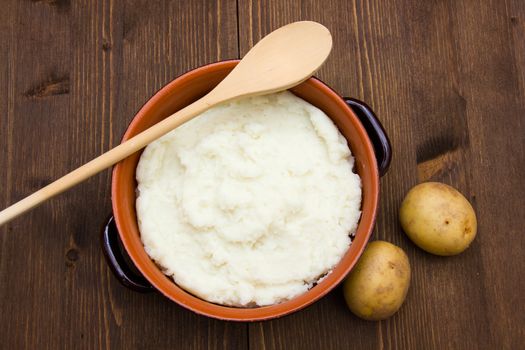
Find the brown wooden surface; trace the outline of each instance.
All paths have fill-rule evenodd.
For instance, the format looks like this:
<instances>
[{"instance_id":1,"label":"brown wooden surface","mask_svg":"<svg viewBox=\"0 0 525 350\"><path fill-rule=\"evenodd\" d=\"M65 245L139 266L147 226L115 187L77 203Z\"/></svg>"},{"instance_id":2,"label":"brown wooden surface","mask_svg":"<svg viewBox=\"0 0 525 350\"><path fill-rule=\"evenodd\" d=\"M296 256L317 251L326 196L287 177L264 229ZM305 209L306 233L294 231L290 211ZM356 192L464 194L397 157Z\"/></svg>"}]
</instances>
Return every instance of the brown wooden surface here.
<instances>
[{"instance_id":1,"label":"brown wooden surface","mask_svg":"<svg viewBox=\"0 0 525 350\"><path fill-rule=\"evenodd\" d=\"M384 123L393 144L394 156L390 171L382 180L381 205L374 236L404 247L412 263L413 279L406 303L393 318L380 322L363 322L346 310L340 287L307 309L278 320L249 324L222 322L195 315L157 294L136 294L121 286L108 269L99 246L100 228L110 212L110 173L106 171L0 229L0 349L110 348L139 349L149 348L358 349L520 349L525 342L525 263L525 202L525 4L522 0L408 1L293 1L240 0L150 1L3 0L0 5L0 201L4 207L117 144L132 116L156 90L186 70L209 62L241 56L262 36L281 25L300 19L318 20L327 26L334 36L334 51L318 76L343 95L359 98L370 104ZM420 181L442 181L459 188L472 202L478 214L478 236L467 252L452 258L435 257L420 250L402 233L397 220L397 208L408 189Z\"/></svg>"}]
</instances>

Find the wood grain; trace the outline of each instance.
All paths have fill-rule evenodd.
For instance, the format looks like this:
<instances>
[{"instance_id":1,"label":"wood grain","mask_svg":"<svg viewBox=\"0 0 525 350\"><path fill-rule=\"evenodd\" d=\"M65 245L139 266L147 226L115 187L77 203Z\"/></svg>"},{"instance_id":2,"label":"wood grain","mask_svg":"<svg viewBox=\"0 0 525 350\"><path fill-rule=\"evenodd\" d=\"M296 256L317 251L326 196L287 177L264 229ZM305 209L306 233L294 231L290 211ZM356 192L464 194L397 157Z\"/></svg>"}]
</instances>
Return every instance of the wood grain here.
<instances>
[{"instance_id":1,"label":"wood grain","mask_svg":"<svg viewBox=\"0 0 525 350\"><path fill-rule=\"evenodd\" d=\"M253 0L239 3L241 55L259 38L273 29L294 20L319 20L330 28L334 37L334 51L318 76L342 94L362 99L376 110L391 138L394 154L390 172L382 180L381 206L374 237L395 243L407 250L413 269L412 286L405 305L393 318L377 323L365 323L347 314L341 299L341 291L336 291L306 311L283 319L250 326L250 343L253 348L343 348L351 344L357 348L411 348L418 349L517 348L523 339L523 302L513 288L523 289L522 282L510 283L509 275L502 272L509 263L517 272L523 268L523 238L516 233L523 220L512 220L517 208L524 209L521 196L525 193L523 183L516 174L524 170L523 90L523 41L518 39L523 32L523 6L486 1L482 2L354 1L310 1L306 2ZM441 181L455 186L475 204L480 220L479 235L472 247L462 255L448 259L432 256L416 248L402 232L397 222L397 209L408 188L421 181ZM503 235L513 234L514 241L503 241ZM508 179L503 187L494 177L501 179ZM519 307L521 312L513 312L512 307ZM500 135L493 135L496 128Z\"/></svg>"},{"instance_id":2,"label":"wood grain","mask_svg":"<svg viewBox=\"0 0 525 350\"><path fill-rule=\"evenodd\" d=\"M406 303L393 318L380 322L365 322L353 316L345 306L340 287L304 311L273 321L245 324L216 321L192 314L158 294L137 294L122 287L110 273L99 246L100 228L110 212L110 172L103 173L0 229L0 348L13 349L105 348L258 349L519 349L525 341L524 265L525 237L523 233L525 153L525 2L519 0L405 1L270 0L172 1L5 0L0 13L0 202L5 207L117 144L132 116L154 92L179 74L206 63L242 55L265 34L280 26L299 19L319 20L333 32L334 51L318 75L342 95L359 98L371 105L382 121L392 141L394 156L390 171L381 181L381 204L374 236L400 245L409 255L414 276ZM401 200L410 187L421 181L441 181L459 188L472 202L478 214L479 235L467 252L452 258L435 257L416 248L400 229L396 215Z\"/></svg>"},{"instance_id":3,"label":"wood grain","mask_svg":"<svg viewBox=\"0 0 525 350\"><path fill-rule=\"evenodd\" d=\"M460 65L467 103L468 129L472 141L471 153L472 183L479 216L479 223L485 234L482 240L478 241L481 258L477 261L486 297L483 309L488 316L490 341L493 347L518 348L522 346L525 335L525 303L521 291L525 290L525 280L515 278L515 273L522 271L525 266L523 255L525 240L521 234L523 223L525 184L521 177L525 170L525 98L523 82L525 49L524 42L517 37L524 34L525 7L522 2L513 2L511 9L508 2L488 2L478 6L473 1L457 5L456 14L466 25L457 30L463 56ZM483 28L483 36L479 35L479 28Z\"/></svg>"},{"instance_id":4,"label":"wood grain","mask_svg":"<svg viewBox=\"0 0 525 350\"><path fill-rule=\"evenodd\" d=\"M0 195L3 204L17 200L117 144L133 115L152 94L171 79L193 67L221 59L237 57L236 1L224 1L214 4L207 1L179 2L149 1L133 2L111 1L9 1L2 12L1 76L2 148L0 166L3 183ZM236 348L247 343L246 325L224 323L198 316L181 308L158 294L144 295L134 293L121 286L111 274L103 258L99 243L101 228L110 212L110 172L105 172L2 228L0 262L1 347L16 349L101 348L142 349L154 344L156 348Z\"/></svg>"}]
</instances>

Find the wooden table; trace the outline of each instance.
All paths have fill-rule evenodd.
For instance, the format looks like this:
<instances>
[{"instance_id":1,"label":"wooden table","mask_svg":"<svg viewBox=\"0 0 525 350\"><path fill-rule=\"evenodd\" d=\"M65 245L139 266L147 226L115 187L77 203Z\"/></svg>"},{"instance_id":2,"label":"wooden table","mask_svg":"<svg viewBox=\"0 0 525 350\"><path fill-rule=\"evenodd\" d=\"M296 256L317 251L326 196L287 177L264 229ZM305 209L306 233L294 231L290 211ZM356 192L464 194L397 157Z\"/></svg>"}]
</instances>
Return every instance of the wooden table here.
<instances>
[{"instance_id":1,"label":"wooden table","mask_svg":"<svg viewBox=\"0 0 525 350\"><path fill-rule=\"evenodd\" d=\"M525 2L521 0L409 1L341 1L331 0L293 1L240 0L150 1L3 0L0 8L0 203L5 207L117 144L133 115L154 92L184 71L210 62L242 56L263 34L292 21L308 18L325 24L334 34L334 50L318 76L341 94L368 101L383 122L393 144L394 158L389 172L382 180L380 212L373 237L399 245L408 253L414 273L406 303L394 317L382 322L365 322L352 315L345 306L340 288L305 310L278 320L248 324L218 321L193 314L156 293L137 294L121 286L109 271L100 248L100 229L111 211L109 170L0 228L0 347L7 349L177 348L330 349L514 349L523 348L525 340L524 218L525 214ZM404 194L416 183L429 180L440 181L456 186L472 202L478 214L479 232L471 247L460 256L445 258L429 255L412 244L398 225L397 212Z\"/></svg>"}]
</instances>

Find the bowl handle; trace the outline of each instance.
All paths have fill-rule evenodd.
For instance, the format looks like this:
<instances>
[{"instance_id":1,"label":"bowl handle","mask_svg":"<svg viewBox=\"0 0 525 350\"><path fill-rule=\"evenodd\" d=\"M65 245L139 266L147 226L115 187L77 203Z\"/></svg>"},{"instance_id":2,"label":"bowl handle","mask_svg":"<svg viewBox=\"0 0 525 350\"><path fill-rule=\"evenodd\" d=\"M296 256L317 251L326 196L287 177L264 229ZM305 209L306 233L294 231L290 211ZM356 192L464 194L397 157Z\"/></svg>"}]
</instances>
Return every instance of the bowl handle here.
<instances>
[{"instance_id":1,"label":"bowl handle","mask_svg":"<svg viewBox=\"0 0 525 350\"><path fill-rule=\"evenodd\" d=\"M370 107L360 100L345 97L344 100L347 104L355 113L360 120L366 130L373 145L378 167L380 177L381 176L385 175L388 170L392 156L392 150L390 141L382 125Z\"/></svg>"},{"instance_id":2,"label":"bowl handle","mask_svg":"<svg viewBox=\"0 0 525 350\"><path fill-rule=\"evenodd\" d=\"M141 275L133 271L133 270L129 265L124 256L123 250L113 215L108 221L103 230L102 239L102 247L107 263L114 274L121 284L130 289L140 292L150 292L154 290L151 284Z\"/></svg>"}]
</instances>

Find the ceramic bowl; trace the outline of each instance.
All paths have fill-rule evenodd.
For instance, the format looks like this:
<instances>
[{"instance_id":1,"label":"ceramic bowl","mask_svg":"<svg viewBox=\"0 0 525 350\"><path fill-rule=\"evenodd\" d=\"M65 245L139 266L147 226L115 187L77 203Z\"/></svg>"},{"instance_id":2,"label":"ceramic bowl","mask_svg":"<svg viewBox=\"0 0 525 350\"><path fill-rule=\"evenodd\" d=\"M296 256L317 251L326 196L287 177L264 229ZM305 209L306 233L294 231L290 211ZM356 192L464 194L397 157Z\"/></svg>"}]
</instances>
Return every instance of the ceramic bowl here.
<instances>
[{"instance_id":1,"label":"ceramic bowl","mask_svg":"<svg viewBox=\"0 0 525 350\"><path fill-rule=\"evenodd\" d=\"M112 204L114 216L105 228L103 236L103 246L109 265L123 284L138 291L156 290L176 303L199 314L223 320L250 321L270 319L289 314L303 308L321 298L340 283L357 262L371 235L374 226L379 197L379 176L387 170L390 160L390 145L381 125L369 107L360 101L342 98L328 86L316 78L311 78L291 90L295 94L324 111L334 122L347 140L355 159L355 170L362 179L362 214L356 233L348 250L340 262L327 277L303 294L291 300L270 306L251 308L228 307L207 302L193 295L176 285L171 278L164 275L161 270L149 257L143 248L138 228L135 209L136 189L135 171L140 155L140 151L119 163L113 168L112 181ZM171 114L205 95L234 68L238 61L234 60L210 64L185 73L168 84L155 94L140 110L132 120L122 140L127 140Z\"/></svg>"}]
</instances>

